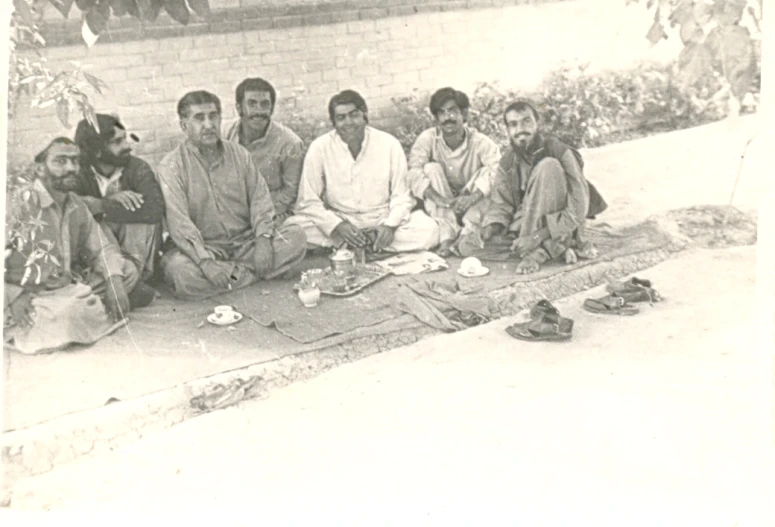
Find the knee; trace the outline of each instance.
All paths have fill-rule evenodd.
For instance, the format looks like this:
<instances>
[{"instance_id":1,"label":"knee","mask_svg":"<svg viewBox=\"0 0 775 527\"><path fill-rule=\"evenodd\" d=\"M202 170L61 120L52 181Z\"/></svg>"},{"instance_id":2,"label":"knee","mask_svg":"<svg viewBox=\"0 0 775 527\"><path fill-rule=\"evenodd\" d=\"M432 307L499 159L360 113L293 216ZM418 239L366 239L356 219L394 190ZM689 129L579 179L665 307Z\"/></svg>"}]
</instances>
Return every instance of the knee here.
<instances>
[{"instance_id":1,"label":"knee","mask_svg":"<svg viewBox=\"0 0 775 527\"><path fill-rule=\"evenodd\" d=\"M552 158L545 158L536 164L533 170L535 176L539 178L546 177L564 177L564 170L559 160Z\"/></svg>"},{"instance_id":2,"label":"knee","mask_svg":"<svg viewBox=\"0 0 775 527\"><path fill-rule=\"evenodd\" d=\"M421 238L423 247L429 249L440 244L441 231L438 222L422 212L419 211L414 213L412 219L418 228L418 232L422 233Z\"/></svg>"},{"instance_id":3,"label":"knee","mask_svg":"<svg viewBox=\"0 0 775 527\"><path fill-rule=\"evenodd\" d=\"M133 289L138 282L140 278L140 273L136 266L133 262L128 259L124 258L122 261L122 267L121 269L123 277L123 282L126 290L129 292Z\"/></svg>"},{"instance_id":4,"label":"knee","mask_svg":"<svg viewBox=\"0 0 775 527\"><path fill-rule=\"evenodd\" d=\"M306 250L307 237L304 229L300 225L285 223L278 231L278 233L287 240L289 245L294 249L300 252Z\"/></svg>"},{"instance_id":5,"label":"knee","mask_svg":"<svg viewBox=\"0 0 775 527\"><path fill-rule=\"evenodd\" d=\"M200 271L191 259L178 250L174 249L164 254L161 260L161 266L165 280L170 284L177 288L193 270Z\"/></svg>"}]
</instances>

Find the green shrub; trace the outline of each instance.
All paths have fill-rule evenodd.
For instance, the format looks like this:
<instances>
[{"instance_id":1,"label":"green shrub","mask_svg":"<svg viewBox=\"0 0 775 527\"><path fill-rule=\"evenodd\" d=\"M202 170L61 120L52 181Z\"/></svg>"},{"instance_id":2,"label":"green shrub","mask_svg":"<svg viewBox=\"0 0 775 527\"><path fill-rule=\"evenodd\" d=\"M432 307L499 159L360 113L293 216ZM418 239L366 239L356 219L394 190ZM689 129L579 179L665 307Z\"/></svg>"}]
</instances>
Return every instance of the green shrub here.
<instances>
[{"instance_id":1,"label":"green shrub","mask_svg":"<svg viewBox=\"0 0 775 527\"><path fill-rule=\"evenodd\" d=\"M683 91L678 88L673 65L663 66L647 64L628 71L608 71L589 75L583 67L561 69L549 75L535 93L521 93L503 89L496 83L480 83L470 97L469 125L488 135L504 148L509 142L502 120L503 110L513 100L526 97L537 103L541 116L541 130L556 135L575 147L593 147L660 132L690 127L724 117L725 99L712 97L722 87L719 81L698 90ZM408 151L419 133L435 124L427 106L429 96L413 95L392 99L399 112L398 125L390 130Z\"/></svg>"}]
</instances>

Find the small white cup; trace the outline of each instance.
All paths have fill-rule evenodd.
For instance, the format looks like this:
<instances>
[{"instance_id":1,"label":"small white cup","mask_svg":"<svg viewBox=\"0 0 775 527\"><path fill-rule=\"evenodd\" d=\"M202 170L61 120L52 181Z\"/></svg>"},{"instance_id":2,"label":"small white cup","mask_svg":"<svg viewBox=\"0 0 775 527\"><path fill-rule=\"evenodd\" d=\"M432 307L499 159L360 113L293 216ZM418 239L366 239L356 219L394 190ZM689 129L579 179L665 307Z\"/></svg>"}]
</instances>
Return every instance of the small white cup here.
<instances>
[{"instance_id":1,"label":"small white cup","mask_svg":"<svg viewBox=\"0 0 775 527\"><path fill-rule=\"evenodd\" d=\"M234 311L232 306L224 305L220 305L222 306L215 306L214 311L219 318L230 314Z\"/></svg>"}]
</instances>

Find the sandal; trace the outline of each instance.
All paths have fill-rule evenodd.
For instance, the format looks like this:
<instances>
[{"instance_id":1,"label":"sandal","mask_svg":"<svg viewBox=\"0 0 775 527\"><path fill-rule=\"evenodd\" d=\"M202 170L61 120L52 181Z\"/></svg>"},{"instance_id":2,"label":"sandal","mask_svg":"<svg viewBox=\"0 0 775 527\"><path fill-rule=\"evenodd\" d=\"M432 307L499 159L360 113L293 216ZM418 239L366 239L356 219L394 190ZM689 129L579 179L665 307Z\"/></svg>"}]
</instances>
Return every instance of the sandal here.
<instances>
[{"instance_id":1,"label":"sandal","mask_svg":"<svg viewBox=\"0 0 775 527\"><path fill-rule=\"evenodd\" d=\"M543 315L550 314L558 316L560 315L559 310L554 306L547 299L543 299L538 301L531 307L530 314L531 319L536 319L542 317Z\"/></svg>"},{"instance_id":2,"label":"sandal","mask_svg":"<svg viewBox=\"0 0 775 527\"><path fill-rule=\"evenodd\" d=\"M631 303L640 302L648 302L652 305L656 302L663 300L662 296L652 287L651 281L634 277L626 281L619 281L611 282L606 286L606 290L610 293L614 293L618 296L623 297L626 301Z\"/></svg>"},{"instance_id":3,"label":"sandal","mask_svg":"<svg viewBox=\"0 0 775 527\"><path fill-rule=\"evenodd\" d=\"M604 297L596 299L586 299L582 307L587 311L598 314L631 316L639 313L639 308L628 304L626 299L615 292Z\"/></svg>"},{"instance_id":4,"label":"sandal","mask_svg":"<svg viewBox=\"0 0 775 527\"><path fill-rule=\"evenodd\" d=\"M521 323L514 324L506 328L506 332L514 338L526 341L566 341L571 339L574 320L554 315L545 315L545 316Z\"/></svg>"}]
</instances>

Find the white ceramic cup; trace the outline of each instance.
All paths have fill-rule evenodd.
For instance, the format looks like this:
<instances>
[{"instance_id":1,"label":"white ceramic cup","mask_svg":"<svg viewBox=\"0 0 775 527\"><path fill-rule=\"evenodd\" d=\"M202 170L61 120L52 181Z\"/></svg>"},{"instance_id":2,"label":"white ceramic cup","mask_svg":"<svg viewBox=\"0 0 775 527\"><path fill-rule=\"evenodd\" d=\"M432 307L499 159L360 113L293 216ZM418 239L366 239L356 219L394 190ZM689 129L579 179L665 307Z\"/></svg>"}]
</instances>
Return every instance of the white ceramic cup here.
<instances>
[{"instance_id":1,"label":"white ceramic cup","mask_svg":"<svg viewBox=\"0 0 775 527\"><path fill-rule=\"evenodd\" d=\"M233 307L232 306L224 305L220 305L222 306L217 306L214 308L214 312L219 316L224 316L231 313L233 311Z\"/></svg>"}]
</instances>

